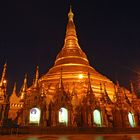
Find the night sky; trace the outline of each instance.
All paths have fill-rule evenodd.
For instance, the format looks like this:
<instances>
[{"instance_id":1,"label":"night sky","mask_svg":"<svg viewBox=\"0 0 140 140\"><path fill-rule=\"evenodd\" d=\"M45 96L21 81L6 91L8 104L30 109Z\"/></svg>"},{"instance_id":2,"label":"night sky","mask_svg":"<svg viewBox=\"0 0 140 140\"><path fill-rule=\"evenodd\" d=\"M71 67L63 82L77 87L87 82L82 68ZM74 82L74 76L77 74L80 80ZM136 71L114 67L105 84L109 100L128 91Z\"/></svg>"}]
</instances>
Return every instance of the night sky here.
<instances>
[{"instance_id":1,"label":"night sky","mask_svg":"<svg viewBox=\"0 0 140 140\"><path fill-rule=\"evenodd\" d=\"M21 86L25 73L28 73L28 83L30 86L34 75L36 67L39 64L40 72L40 76L44 74L53 66L56 56L63 46L67 21L67 15L69 10L70 2L69 0L45 0L19 1L10 0L10 1L0 2L0 72L2 72L4 63L7 62L8 66L7 78L8 80L8 89L12 91L13 83L17 81L18 91ZM129 88L129 81L132 80L137 90L139 89L138 84L140 77L140 10L138 1L127 1L123 0L119 1L107 0L87 0L89 1L81 0L73 0L71 2L74 15L74 22L76 26L77 34L81 48L86 53L90 63L95 69L112 80L113 81L119 80L121 85Z\"/></svg>"}]
</instances>

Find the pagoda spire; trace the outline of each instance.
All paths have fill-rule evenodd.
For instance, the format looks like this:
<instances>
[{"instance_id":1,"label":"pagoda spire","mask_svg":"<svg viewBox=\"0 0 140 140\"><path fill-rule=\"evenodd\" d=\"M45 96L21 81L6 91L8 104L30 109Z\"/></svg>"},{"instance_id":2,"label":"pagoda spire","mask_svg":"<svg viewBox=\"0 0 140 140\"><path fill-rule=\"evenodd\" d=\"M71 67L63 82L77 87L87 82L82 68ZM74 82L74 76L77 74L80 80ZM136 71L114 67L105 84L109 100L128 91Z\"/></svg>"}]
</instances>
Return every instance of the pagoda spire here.
<instances>
[{"instance_id":1,"label":"pagoda spire","mask_svg":"<svg viewBox=\"0 0 140 140\"><path fill-rule=\"evenodd\" d=\"M70 5L70 9L68 15L68 22L66 30L66 34L65 39L64 47L72 48L79 47L78 40L76 33L75 25L73 19L74 15L72 11L72 7Z\"/></svg>"},{"instance_id":2,"label":"pagoda spire","mask_svg":"<svg viewBox=\"0 0 140 140\"><path fill-rule=\"evenodd\" d=\"M16 94L16 88L17 90L16 85L16 81L13 88L13 90L12 94Z\"/></svg>"},{"instance_id":3,"label":"pagoda spire","mask_svg":"<svg viewBox=\"0 0 140 140\"><path fill-rule=\"evenodd\" d=\"M68 20L67 24L65 37L64 42L63 48L62 49L58 54L56 58L55 65L56 66L58 66L59 64L60 68L62 64L66 64L71 62L71 64L83 64L89 66L89 62L86 55L82 50L79 45L78 40L78 38L76 32L76 28L74 22L74 14L72 10L72 8L70 5L70 9L68 15Z\"/></svg>"},{"instance_id":4,"label":"pagoda spire","mask_svg":"<svg viewBox=\"0 0 140 140\"><path fill-rule=\"evenodd\" d=\"M20 100L20 99L17 95L17 85L15 81L12 93L9 99L10 99L10 103L17 102L21 101Z\"/></svg>"},{"instance_id":5,"label":"pagoda spire","mask_svg":"<svg viewBox=\"0 0 140 140\"><path fill-rule=\"evenodd\" d=\"M23 86L23 91L26 91L27 87L27 74L25 74L25 76Z\"/></svg>"},{"instance_id":6,"label":"pagoda spire","mask_svg":"<svg viewBox=\"0 0 140 140\"><path fill-rule=\"evenodd\" d=\"M91 85L90 77L90 73L88 71L88 85L87 92L88 94L93 93L93 91Z\"/></svg>"},{"instance_id":7,"label":"pagoda spire","mask_svg":"<svg viewBox=\"0 0 140 140\"><path fill-rule=\"evenodd\" d=\"M17 95L16 91L17 89L17 85L15 81L12 93L10 97L10 101L13 100L14 101L18 98Z\"/></svg>"},{"instance_id":8,"label":"pagoda spire","mask_svg":"<svg viewBox=\"0 0 140 140\"><path fill-rule=\"evenodd\" d=\"M37 66L36 71L35 78L34 85L35 89L38 85L39 73L39 66Z\"/></svg>"},{"instance_id":9,"label":"pagoda spire","mask_svg":"<svg viewBox=\"0 0 140 140\"><path fill-rule=\"evenodd\" d=\"M130 87L131 93L134 93L134 87L132 81L130 81Z\"/></svg>"},{"instance_id":10,"label":"pagoda spire","mask_svg":"<svg viewBox=\"0 0 140 140\"><path fill-rule=\"evenodd\" d=\"M6 74L7 68L7 63L5 63L4 66L1 79L1 84L4 82Z\"/></svg>"},{"instance_id":11,"label":"pagoda spire","mask_svg":"<svg viewBox=\"0 0 140 140\"><path fill-rule=\"evenodd\" d=\"M108 95L107 91L106 90L106 86L104 82L104 96L106 103L111 104L112 102L109 96Z\"/></svg>"},{"instance_id":12,"label":"pagoda spire","mask_svg":"<svg viewBox=\"0 0 140 140\"><path fill-rule=\"evenodd\" d=\"M126 103L128 103L130 105L131 104L129 99L127 95L126 96L125 88L123 88L124 90L124 94Z\"/></svg>"},{"instance_id":13,"label":"pagoda spire","mask_svg":"<svg viewBox=\"0 0 140 140\"><path fill-rule=\"evenodd\" d=\"M62 69L61 67L60 76L58 88L62 90L64 90L63 82L62 77Z\"/></svg>"},{"instance_id":14,"label":"pagoda spire","mask_svg":"<svg viewBox=\"0 0 140 140\"><path fill-rule=\"evenodd\" d=\"M23 83L22 87L20 91L20 98L21 100L25 99L27 87L27 74L25 74L24 82Z\"/></svg>"},{"instance_id":15,"label":"pagoda spire","mask_svg":"<svg viewBox=\"0 0 140 140\"><path fill-rule=\"evenodd\" d=\"M121 90L121 89L119 81L117 79L116 83L117 87L117 94L119 94L120 96Z\"/></svg>"},{"instance_id":16,"label":"pagoda spire","mask_svg":"<svg viewBox=\"0 0 140 140\"><path fill-rule=\"evenodd\" d=\"M70 10L68 14L69 22L70 20L73 21L74 14L73 14L72 10L72 6L70 4Z\"/></svg>"},{"instance_id":17,"label":"pagoda spire","mask_svg":"<svg viewBox=\"0 0 140 140\"><path fill-rule=\"evenodd\" d=\"M102 83L100 83L100 88L101 100L102 101L104 102L104 95L102 87Z\"/></svg>"},{"instance_id":18,"label":"pagoda spire","mask_svg":"<svg viewBox=\"0 0 140 140\"><path fill-rule=\"evenodd\" d=\"M116 100L117 98L116 103L121 107L124 102L125 98L124 94L123 93L122 86L121 88L118 80L117 82L117 93L115 94L117 94L116 98L117 96Z\"/></svg>"},{"instance_id":19,"label":"pagoda spire","mask_svg":"<svg viewBox=\"0 0 140 140\"><path fill-rule=\"evenodd\" d=\"M130 89L132 96L132 97L133 102L137 97L136 92L135 94L134 87L132 81L130 81Z\"/></svg>"},{"instance_id":20,"label":"pagoda spire","mask_svg":"<svg viewBox=\"0 0 140 140\"><path fill-rule=\"evenodd\" d=\"M4 66L1 78L0 83L0 96L1 102L5 103L8 102L8 98L7 89L7 82L5 78L7 69L7 65L5 62Z\"/></svg>"}]
</instances>

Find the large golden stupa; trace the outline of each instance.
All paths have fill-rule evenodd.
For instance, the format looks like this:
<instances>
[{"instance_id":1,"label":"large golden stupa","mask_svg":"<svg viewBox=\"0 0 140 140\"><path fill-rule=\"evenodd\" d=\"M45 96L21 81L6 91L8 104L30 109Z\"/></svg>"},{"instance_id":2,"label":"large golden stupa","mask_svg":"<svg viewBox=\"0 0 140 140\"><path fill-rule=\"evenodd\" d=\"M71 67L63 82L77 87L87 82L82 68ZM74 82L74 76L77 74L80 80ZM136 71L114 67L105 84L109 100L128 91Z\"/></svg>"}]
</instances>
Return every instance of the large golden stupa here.
<instances>
[{"instance_id":1,"label":"large golden stupa","mask_svg":"<svg viewBox=\"0 0 140 140\"><path fill-rule=\"evenodd\" d=\"M73 19L74 15L71 8L68 14L68 21L66 29L66 33L64 42L64 46L57 56L54 65L46 74L39 78L39 68L37 68L34 81L32 85L28 89L27 82L27 76L25 76L24 82L19 93L17 95L16 88L16 84L14 87L13 92L9 99L9 101L6 95L6 91L7 85L5 77L6 70L6 66L5 64L0 85L0 114L2 114L0 118L1 122L4 122L4 116L11 120L17 122L21 126L30 126L34 125L48 127L62 126L81 127L138 127L140 123L140 102L134 90L132 83L131 84L131 89L130 91L125 88L120 86L118 82L115 84L105 76L104 76L98 72L92 67L90 65L86 55L82 50L78 42L75 25Z\"/></svg>"},{"instance_id":2,"label":"large golden stupa","mask_svg":"<svg viewBox=\"0 0 140 140\"><path fill-rule=\"evenodd\" d=\"M78 96L85 94L87 87L88 83L87 82L88 77L88 73L90 74L90 78L91 84L93 91L97 93L97 96L100 92L100 84L104 84L106 85L109 96L112 98L114 93L114 85L112 81L98 72L92 67L90 65L86 55L82 50L80 46L79 47L78 39L76 34L76 30L75 25L73 19L74 15L71 9L70 10L68 14L68 21L67 25L65 38L64 45L62 49L57 56L55 62L54 66L49 70L49 72L40 78L39 81L40 84L44 84L44 86L48 92L48 93L53 94L53 89L56 89L54 88L58 83L60 78L60 74L62 70L62 75L64 86L66 90L72 91L74 87L76 87L75 89L77 92Z\"/></svg>"}]
</instances>

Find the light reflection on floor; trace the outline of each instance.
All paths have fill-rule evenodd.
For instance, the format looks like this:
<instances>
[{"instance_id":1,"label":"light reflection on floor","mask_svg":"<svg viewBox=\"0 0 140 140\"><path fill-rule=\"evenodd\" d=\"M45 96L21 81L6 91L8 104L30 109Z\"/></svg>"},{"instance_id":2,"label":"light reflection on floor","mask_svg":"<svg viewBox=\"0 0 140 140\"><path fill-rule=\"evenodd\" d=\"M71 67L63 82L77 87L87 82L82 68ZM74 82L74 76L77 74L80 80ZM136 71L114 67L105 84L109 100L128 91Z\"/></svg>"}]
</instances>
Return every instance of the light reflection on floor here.
<instances>
[{"instance_id":1,"label":"light reflection on floor","mask_svg":"<svg viewBox=\"0 0 140 140\"><path fill-rule=\"evenodd\" d=\"M120 134L116 135L118 134L114 135L115 134L111 135L113 134L103 135L99 135L95 134L97 135L92 134L91 136L91 134L87 135L78 134L74 135L10 135L0 136L0 140L140 140L140 135L133 135L135 134L131 135L129 134L125 135L121 134L123 135Z\"/></svg>"}]
</instances>

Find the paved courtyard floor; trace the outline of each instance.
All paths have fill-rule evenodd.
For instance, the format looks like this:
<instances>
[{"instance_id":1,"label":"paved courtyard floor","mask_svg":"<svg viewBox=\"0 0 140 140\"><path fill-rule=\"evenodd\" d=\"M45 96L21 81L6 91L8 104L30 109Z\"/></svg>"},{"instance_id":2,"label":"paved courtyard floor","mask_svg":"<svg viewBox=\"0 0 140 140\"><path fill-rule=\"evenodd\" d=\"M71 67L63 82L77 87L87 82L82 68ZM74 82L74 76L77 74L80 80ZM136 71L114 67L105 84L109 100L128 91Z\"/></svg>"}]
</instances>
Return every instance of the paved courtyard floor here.
<instances>
[{"instance_id":1,"label":"paved courtyard floor","mask_svg":"<svg viewBox=\"0 0 140 140\"><path fill-rule=\"evenodd\" d=\"M2 135L0 136L0 140L140 140L140 134L107 134L103 135L91 134L77 134L75 135Z\"/></svg>"}]
</instances>

